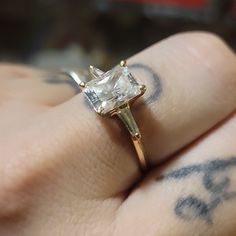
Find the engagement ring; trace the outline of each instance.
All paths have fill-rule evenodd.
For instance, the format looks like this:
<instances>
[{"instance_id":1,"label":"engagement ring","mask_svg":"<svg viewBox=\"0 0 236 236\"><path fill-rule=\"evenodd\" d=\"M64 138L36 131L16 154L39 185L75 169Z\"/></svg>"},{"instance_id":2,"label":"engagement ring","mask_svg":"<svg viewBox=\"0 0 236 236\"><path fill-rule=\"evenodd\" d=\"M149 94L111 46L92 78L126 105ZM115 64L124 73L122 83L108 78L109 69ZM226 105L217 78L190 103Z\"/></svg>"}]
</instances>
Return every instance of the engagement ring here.
<instances>
[{"instance_id":1,"label":"engagement ring","mask_svg":"<svg viewBox=\"0 0 236 236\"><path fill-rule=\"evenodd\" d=\"M63 70L63 72L75 81L79 85L86 97L93 107L96 112L100 115L105 116L115 116L119 117L126 127L130 134L136 150L138 157L139 162L142 170L147 170L147 164L142 143L141 134L130 109L130 106L136 99L144 94L146 90L146 86L139 84L130 72L126 64L126 61L121 61L120 64L111 70L104 72L92 66L89 67L89 74L90 80L87 82L74 71L67 70Z\"/></svg>"}]
</instances>

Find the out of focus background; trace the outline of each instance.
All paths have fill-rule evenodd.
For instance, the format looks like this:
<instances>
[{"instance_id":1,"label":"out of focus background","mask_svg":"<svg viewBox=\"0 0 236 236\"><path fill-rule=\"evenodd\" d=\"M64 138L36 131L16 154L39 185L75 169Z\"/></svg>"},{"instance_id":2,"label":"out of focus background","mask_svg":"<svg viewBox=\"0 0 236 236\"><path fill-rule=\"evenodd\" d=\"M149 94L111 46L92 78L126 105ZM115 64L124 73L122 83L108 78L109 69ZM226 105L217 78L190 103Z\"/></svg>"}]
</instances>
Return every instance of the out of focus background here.
<instances>
[{"instance_id":1,"label":"out of focus background","mask_svg":"<svg viewBox=\"0 0 236 236\"><path fill-rule=\"evenodd\" d=\"M221 36L230 44L232 48L236 49L236 0L125 0L103 0L99 1L93 0L23 0L19 1L13 0L1 0L0 5L0 60L5 61L25 63L44 68L87 66L93 64L99 67L106 69L112 66L122 59L128 57L150 45L168 36L178 32L193 30L205 30L213 32Z\"/></svg>"}]
</instances>

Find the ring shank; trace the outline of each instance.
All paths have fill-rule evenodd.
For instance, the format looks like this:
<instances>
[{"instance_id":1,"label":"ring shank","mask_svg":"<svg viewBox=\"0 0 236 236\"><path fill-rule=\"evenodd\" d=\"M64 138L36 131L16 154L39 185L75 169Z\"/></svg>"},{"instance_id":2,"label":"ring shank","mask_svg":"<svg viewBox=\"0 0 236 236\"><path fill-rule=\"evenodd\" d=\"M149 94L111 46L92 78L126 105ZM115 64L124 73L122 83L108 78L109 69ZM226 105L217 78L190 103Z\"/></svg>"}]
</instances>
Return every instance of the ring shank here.
<instances>
[{"instance_id":1,"label":"ring shank","mask_svg":"<svg viewBox=\"0 0 236 236\"><path fill-rule=\"evenodd\" d=\"M132 138L134 145L135 148L139 159L139 161L142 171L146 171L147 169L147 162L145 158L144 150L142 142L141 137L138 139L136 139Z\"/></svg>"},{"instance_id":2,"label":"ring shank","mask_svg":"<svg viewBox=\"0 0 236 236\"><path fill-rule=\"evenodd\" d=\"M116 114L124 124L128 130L132 138L133 143L137 154L138 156L140 166L143 172L144 171L147 169L147 162L145 156L144 150L142 142L141 134L138 127L136 122L133 116L128 103L123 106L119 108L118 112Z\"/></svg>"}]
</instances>

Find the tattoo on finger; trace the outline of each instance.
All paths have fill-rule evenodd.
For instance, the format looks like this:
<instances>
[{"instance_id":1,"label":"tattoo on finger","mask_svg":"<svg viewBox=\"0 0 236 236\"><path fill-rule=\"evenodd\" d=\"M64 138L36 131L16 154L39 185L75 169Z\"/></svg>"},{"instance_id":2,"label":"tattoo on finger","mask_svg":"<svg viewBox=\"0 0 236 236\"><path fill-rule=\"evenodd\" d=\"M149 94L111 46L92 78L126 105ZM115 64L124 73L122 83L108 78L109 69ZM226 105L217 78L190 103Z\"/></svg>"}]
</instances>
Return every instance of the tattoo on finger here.
<instances>
[{"instance_id":1,"label":"tattoo on finger","mask_svg":"<svg viewBox=\"0 0 236 236\"><path fill-rule=\"evenodd\" d=\"M219 205L223 203L232 199L236 198L236 191L229 191L231 180L226 171L231 168L236 168L236 157L231 157L227 159L218 159L201 164L192 165L175 170L163 176L156 179L157 181L164 180L168 181L179 180L177 181L183 180L191 176L196 175L200 177L202 185L206 191L209 195L209 200L204 200L199 197L197 193L186 196L180 196L175 205L174 211L176 215L182 219L189 220L199 219L204 221L210 225L213 224L213 214L216 210Z\"/></svg>"}]
</instances>

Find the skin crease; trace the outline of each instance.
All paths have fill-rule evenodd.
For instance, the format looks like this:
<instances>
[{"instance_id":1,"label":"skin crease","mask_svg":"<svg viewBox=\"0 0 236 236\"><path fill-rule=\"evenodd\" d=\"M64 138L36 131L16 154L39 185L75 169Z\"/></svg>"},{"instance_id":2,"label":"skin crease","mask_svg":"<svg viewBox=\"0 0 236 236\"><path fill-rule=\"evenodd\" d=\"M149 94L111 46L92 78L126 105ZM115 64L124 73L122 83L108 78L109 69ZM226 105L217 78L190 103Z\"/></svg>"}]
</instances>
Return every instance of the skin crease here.
<instances>
[{"instance_id":1,"label":"skin crease","mask_svg":"<svg viewBox=\"0 0 236 236\"><path fill-rule=\"evenodd\" d=\"M234 236L236 231L234 220L236 215L235 199L224 200L212 211L210 223L199 213L202 205L192 203L185 208L178 202L191 195L207 205L219 195L209 192L202 183L202 173L193 174L181 179L164 177L178 170L196 165L206 166L213 161L229 162L230 158L236 157L235 135L236 127L236 59L234 54L218 36L202 32L194 32L176 35L164 40L129 59L127 64L131 66L132 73L139 82L147 85L148 90L143 98L131 107L143 135L143 140L151 170L143 176L139 170L136 155L125 130L117 120L100 117L85 104L83 94L76 94L70 83L54 82L41 71L17 65L4 64L0 66L0 197L0 235L9 236L83 235L142 236L186 236ZM217 184L227 177L229 181L224 191L233 192L236 188L236 174L234 164L222 171L218 171L212 178ZM187 217L183 218L175 210L178 203ZM155 89L159 77L161 89Z\"/></svg>"}]
</instances>

